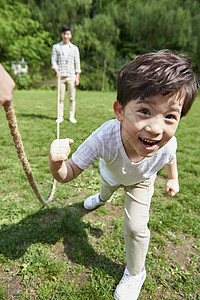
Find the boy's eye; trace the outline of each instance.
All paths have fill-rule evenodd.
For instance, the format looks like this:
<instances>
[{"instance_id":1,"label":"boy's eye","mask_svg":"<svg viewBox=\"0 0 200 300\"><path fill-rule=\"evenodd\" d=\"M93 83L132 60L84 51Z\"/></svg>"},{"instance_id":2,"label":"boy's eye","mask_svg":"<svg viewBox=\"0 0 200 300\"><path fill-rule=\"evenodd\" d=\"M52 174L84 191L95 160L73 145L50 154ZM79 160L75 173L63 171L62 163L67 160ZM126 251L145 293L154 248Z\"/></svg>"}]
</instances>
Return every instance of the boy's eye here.
<instances>
[{"instance_id":1,"label":"boy's eye","mask_svg":"<svg viewBox=\"0 0 200 300\"><path fill-rule=\"evenodd\" d=\"M146 115L149 115L150 113L148 109L143 108L142 110L141 108L139 112Z\"/></svg>"},{"instance_id":2,"label":"boy's eye","mask_svg":"<svg viewBox=\"0 0 200 300\"><path fill-rule=\"evenodd\" d=\"M164 118L171 119L176 119L176 116L171 114L168 115Z\"/></svg>"}]
</instances>

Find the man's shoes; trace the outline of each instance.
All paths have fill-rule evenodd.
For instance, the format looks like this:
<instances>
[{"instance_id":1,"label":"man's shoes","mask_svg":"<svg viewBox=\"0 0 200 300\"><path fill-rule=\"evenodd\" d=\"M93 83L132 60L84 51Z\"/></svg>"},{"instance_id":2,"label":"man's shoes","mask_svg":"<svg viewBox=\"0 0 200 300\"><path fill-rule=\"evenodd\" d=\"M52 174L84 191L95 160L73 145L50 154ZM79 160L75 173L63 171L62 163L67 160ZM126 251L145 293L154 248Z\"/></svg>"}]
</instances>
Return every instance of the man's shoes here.
<instances>
[{"instance_id":1,"label":"man's shoes","mask_svg":"<svg viewBox=\"0 0 200 300\"><path fill-rule=\"evenodd\" d=\"M92 210L100 206L104 205L109 202L111 202L112 198L106 201L102 201L100 198L100 194L99 193L94 195L93 195L89 197L85 200L83 204L84 208L88 210Z\"/></svg>"},{"instance_id":2,"label":"man's shoes","mask_svg":"<svg viewBox=\"0 0 200 300\"><path fill-rule=\"evenodd\" d=\"M74 117L70 117L69 120L70 122L75 124L76 122L77 124L77 121Z\"/></svg>"},{"instance_id":3,"label":"man's shoes","mask_svg":"<svg viewBox=\"0 0 200 300\"><path fill-rule=\"evenodd\" d=\"M138 299L139 294L142 286L146 278L146 270L144 269L139 275L133 276L128 272L127 267L125 268L124 274L115 291L114 295L114 299L117 300L134 300Z\"/></svg>"},{"instance_id":4,"label":"man's shoes","mask_svg":"<svg viewBox=\"0 0 200 300\"><path fill-rule=\"evenodd\" d=\"M62 123L64 121L63 117L58 117L56 121L58 123Z\"/></svg>"}]
</instances>

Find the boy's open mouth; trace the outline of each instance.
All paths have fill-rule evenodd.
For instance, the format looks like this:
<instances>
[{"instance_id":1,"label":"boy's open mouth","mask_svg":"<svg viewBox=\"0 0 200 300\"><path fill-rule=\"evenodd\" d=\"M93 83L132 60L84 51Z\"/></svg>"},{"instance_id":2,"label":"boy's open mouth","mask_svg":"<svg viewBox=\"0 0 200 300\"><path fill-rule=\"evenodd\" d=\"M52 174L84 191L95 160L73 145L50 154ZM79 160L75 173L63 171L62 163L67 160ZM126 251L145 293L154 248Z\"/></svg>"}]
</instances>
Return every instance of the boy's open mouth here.
<instances>
[{"instance_id":1,"label":"boy's open mouth","mask_svg":"<svg viewBox=\"0 0 200 300\"><path fill-rule=\"evenodd\" d=\"M139 138L142 143L147 146L153 146L158 144L159 142L159 140L155 141L143 138Z\"/></svg>"}]
</instances>

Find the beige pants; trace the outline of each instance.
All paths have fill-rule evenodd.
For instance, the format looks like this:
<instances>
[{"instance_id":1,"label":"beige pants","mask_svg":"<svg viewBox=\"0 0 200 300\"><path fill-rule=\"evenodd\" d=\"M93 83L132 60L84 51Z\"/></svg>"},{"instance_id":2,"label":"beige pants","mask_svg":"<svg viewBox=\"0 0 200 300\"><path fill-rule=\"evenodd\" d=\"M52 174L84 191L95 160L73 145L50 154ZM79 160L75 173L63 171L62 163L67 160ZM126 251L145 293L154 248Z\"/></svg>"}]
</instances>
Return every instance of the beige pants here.
<instances>
[{"instance_id":1,"label":"beige pants","mask_svg":"<svg viewBox=\"0 0 200 300\"><path fill-rule=\"evenodd\" d=\"M129 186L124 186L125 196L125 204L124 227L124 237L126 252L127 267L129 271L132 275L137 275L143 270L149 244L150 236L150 232L148 228L149 214L150 205L151 199L153 195L154 189L154 183L156 175L148 179L135 185ZM121 186L110 186L102 177L101 182L101 186L100 195L101 199L106 201L112 197L114 192Z\"/></svg>"},{"instance_id":2,"label":"beige pants","mask_svg":"<svg viewBox=\"0 0 200 300\"><path fill-rule=\"evenodd\" d=\"M59 117L63 117L64 111L64 103L66 88L68 92L69 104L69 117L74 117L75 113L75 94L76 90L75 85L75 78L71 77L61 77L60 82L60 98L58 110L58 115Z\"/></svg>"}]
</instances>

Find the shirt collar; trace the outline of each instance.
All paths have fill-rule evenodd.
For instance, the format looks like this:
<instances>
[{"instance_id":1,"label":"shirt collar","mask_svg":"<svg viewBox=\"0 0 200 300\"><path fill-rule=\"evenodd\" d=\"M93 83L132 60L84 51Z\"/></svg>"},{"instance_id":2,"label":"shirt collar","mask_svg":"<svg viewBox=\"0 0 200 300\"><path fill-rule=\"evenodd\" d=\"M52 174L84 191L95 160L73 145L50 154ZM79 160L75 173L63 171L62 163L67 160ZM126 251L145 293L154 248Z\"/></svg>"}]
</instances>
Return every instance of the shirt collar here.
<instances>
[{"instance_id":1,"label":"shirt collar","mask_svg":"<svg viewBox=\"0 0 200 300\"><path fill-rule=\"evenodd\" d=\"M72 47L72 43L70 42L68 46L71 48ZM64 45L62 46L67 45L62 42L64 41L61 41L61 45Z\"/></svg>"}]
</instances>

